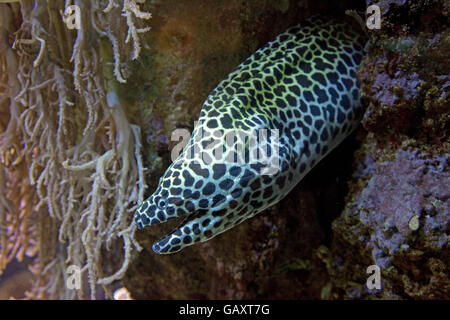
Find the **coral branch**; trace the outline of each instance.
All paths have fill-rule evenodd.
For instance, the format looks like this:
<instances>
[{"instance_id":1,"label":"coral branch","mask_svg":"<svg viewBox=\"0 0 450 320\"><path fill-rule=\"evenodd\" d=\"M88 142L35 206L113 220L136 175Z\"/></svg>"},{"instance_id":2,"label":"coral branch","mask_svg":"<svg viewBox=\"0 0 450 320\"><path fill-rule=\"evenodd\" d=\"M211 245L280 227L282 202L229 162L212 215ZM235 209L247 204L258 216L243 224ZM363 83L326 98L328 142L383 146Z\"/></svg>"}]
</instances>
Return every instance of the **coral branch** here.
<instances>
[{"instance_id":1,"label":"coral branch","mask_svg":"<svg viewBox=\"0 0 450 320\"><path fill-rule=\"evenodd\" d=\"M134 228L130 220L136 205L143 200L145 188L140 127L129 123L125 109L110 82L115 78L120 84L126 81L121 62L137 58L140 51L139 34L150 29L134 27L138 20L150 18L150 14L139 10L138 1L124 1L121 8L114 0L109 0L104 10L100 9L101 1L74 0L81 10L82 28L73 32L66 28L63 22L49 19L43 5L33 7L21 1L20 12L22 21L11 48L5 30L13 30L10 6L1 3L0 20L8 22L8 26L0 23L0 66L2 71L0 79L0 112L6 109L8 121L4 124L0 121L0 184L8 187L0 189L0 273L13 258L21 259L26 255L36 255L31 270L37 278L28 296L34 298L83 298L82 290L76 294L65 286L67 267L72 263L87 273L90 296L94 299L98 285L105 286L122 277L129 264L132 250L141 248L134 238ZM104 258L123 251L122 265L115 272L115 265ZM52 12L63 12L73 1L52 2ZM50 35L49 30L55 31L59 38L72 39L71 48L56 42ZM103 38L112 46L111 55L101 53ZM110 60L114 62L112 74L105 70ZM120 28L117 19L124 19L128 29ZM132 47L124 41L128 34Z\"/></svg>"}]
</instances>

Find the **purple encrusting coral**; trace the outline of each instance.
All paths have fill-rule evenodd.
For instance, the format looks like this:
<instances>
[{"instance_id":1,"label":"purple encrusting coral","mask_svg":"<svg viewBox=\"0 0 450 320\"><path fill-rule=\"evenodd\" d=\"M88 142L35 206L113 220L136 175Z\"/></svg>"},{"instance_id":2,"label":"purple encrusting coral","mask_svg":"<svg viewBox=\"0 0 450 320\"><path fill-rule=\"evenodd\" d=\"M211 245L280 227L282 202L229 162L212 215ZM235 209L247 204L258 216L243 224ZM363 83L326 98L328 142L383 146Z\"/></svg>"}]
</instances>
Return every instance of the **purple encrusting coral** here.
<instances>
[{"instance_id":1,"label":"purple encrusting coral","mask_svg":"<svg viewBox=\"0 0 450 320\"><path fill-rule=\"evenodd\" d=\"M417 152L400 150L395 160L385 162L375 165L374 173L363 190L356 196L355 201L361 223L370 229L371 234L367 246L372 248L372 255L375 263L381 267L387 267L390 263L389 257L401 251L413 247L417 237L413 237L413 233L420 233L427 243L426 246L431 249L439 249L445 246L449 241L449 236L446 234L450 220L450 188L449 155L443 156L435 156L429 159ZM418 230L411 229L410 222L416 215L419 220Z\"/></svg>"},{"instance_id":2,"label":"purple encrusting coral","mask_svg":"<svg viewBox=\"0 0 450 320\"><path fill-rule=\"evenodd\" d=\"M393 79L389 74L385 73L379 73L375 79L374 88L376 92L374 96L382 105L387 106L391 106L396 104L400 99L397 94L393 92L394 88L402 88L402 93L405 99L408 100L416 98L418 94L417 88L421 82L417 73L413 73L409 75L405 75L400 71L397 71Z\"/></svg>"}]
</instances>

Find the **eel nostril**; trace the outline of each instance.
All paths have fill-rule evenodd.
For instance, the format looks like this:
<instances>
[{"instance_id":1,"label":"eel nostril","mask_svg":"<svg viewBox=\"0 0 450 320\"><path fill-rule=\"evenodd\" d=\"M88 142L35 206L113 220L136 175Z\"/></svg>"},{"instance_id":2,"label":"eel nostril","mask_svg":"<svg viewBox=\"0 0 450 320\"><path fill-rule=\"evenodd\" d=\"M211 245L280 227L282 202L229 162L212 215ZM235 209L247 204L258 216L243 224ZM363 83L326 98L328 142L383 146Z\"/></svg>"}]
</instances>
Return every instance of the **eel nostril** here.
<instances>
[{"instance_id":1,"label":"eel nostril","mask_svg":"<svg viewBox=\"0 0 450 320\"><path fill-rule=\"evenodd\" d=\"M158 199L157 199L156 203L157 207L161 210L164 210L166 208L168 201L164 198L160 198Z\"/></svg>"}]
</instances>

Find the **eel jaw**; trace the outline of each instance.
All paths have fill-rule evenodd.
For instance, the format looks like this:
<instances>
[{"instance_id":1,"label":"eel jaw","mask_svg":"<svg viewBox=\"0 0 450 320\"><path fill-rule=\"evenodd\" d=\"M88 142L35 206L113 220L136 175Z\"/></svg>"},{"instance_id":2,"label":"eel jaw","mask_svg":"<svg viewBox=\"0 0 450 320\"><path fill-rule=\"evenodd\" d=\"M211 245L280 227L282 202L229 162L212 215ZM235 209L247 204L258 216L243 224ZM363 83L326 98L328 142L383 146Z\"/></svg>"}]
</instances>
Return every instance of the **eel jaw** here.
<instances>
[{"instance_id":1,"label":"eel jaw","mask_svg":"<svg viewBox=\"0 0 450 320\"><path fill-rule=\"evenodd\" d=\"M201 228L202 223L200 218L203 217L208 216L208 210L196 210L186 216L182 223L177 227L157 241L152 245L152 249L155 253L160 254L169 254L177 252L183 249L188 246L193 245L194 243L207 240L208 239L202 239L202 232Z\"/></svg>"},{"instance_id":2,"label":"eel jaw","mask_svg":"<svg viewBox=\"0 0 450 320\"><path fill-rule=\"evenodd\" d=\"M189 245L194 244L194 238L196 242L200 241L200 221L196 222L198 218L209 215L209 210L201 209L191 212L185 212L182 214L177 214L173 206L170 213L167 212L167 208L158 208L153 201L155 197L153 195L142 203L140 207L136 211L134 215L134 222L138 229L142 229L148 226L160 224L173 219L185 216L184 220L177 228L154 243L152 248L155 253L164 254L174 253ZM186 225L190 223L190 227Z\"/></svg>"},{"instance_id":3,"label":"eel jaw","mask_svg":"<svg viewBox=\"0 0 450 320\"><path fill-rule=\"evenodd\" d=\"M154 243L152 247L153 251L158 254L169 254L177 252L187 247L199 242L205 242L243 222L260 211L255 211L247 207L240 208L237 212L226 207L219 211L211 211L207 209L199 209L186 216L182 223L170 233Z\"/></svg>"}]
</instances>

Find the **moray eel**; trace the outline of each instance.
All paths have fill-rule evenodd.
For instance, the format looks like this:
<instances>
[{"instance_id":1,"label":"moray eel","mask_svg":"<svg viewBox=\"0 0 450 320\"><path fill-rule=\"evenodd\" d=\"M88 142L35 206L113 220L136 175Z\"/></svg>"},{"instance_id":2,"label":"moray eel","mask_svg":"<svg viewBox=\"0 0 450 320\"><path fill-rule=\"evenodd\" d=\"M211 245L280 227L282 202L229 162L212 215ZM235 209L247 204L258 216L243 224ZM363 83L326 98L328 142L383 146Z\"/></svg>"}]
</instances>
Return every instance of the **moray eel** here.
<instances>
[{"instance_id":1,"label":"moray eel","mask_svg":"<svg viewBox=\"0 0 450 320\"><path fill-rule=\"evenodd\" d=\"M355 129L363 112L358 85L355 74L364 53L365 38L362 31L341 20L315 18L299 26L292 27L258 50L241 64L213 90L203 105L198 122L194 128L192 136L177 159L172 163L160 179L156 191L140 205L135 214L134 220L138 228L161 223L173 218L186 216L181 225L153 245L153 250L160 254L174 253L197 242L204 242L237 225L284 198L303 177L324 157ZM255 132L265 132L265 136L254 135ZM249 154L267 156L250 158ZM225 140L233 133L231 140ZM217 145L211 142L223 141ZM265 142L267 149L261 149Z\"/></svg>"}]
</instances>

